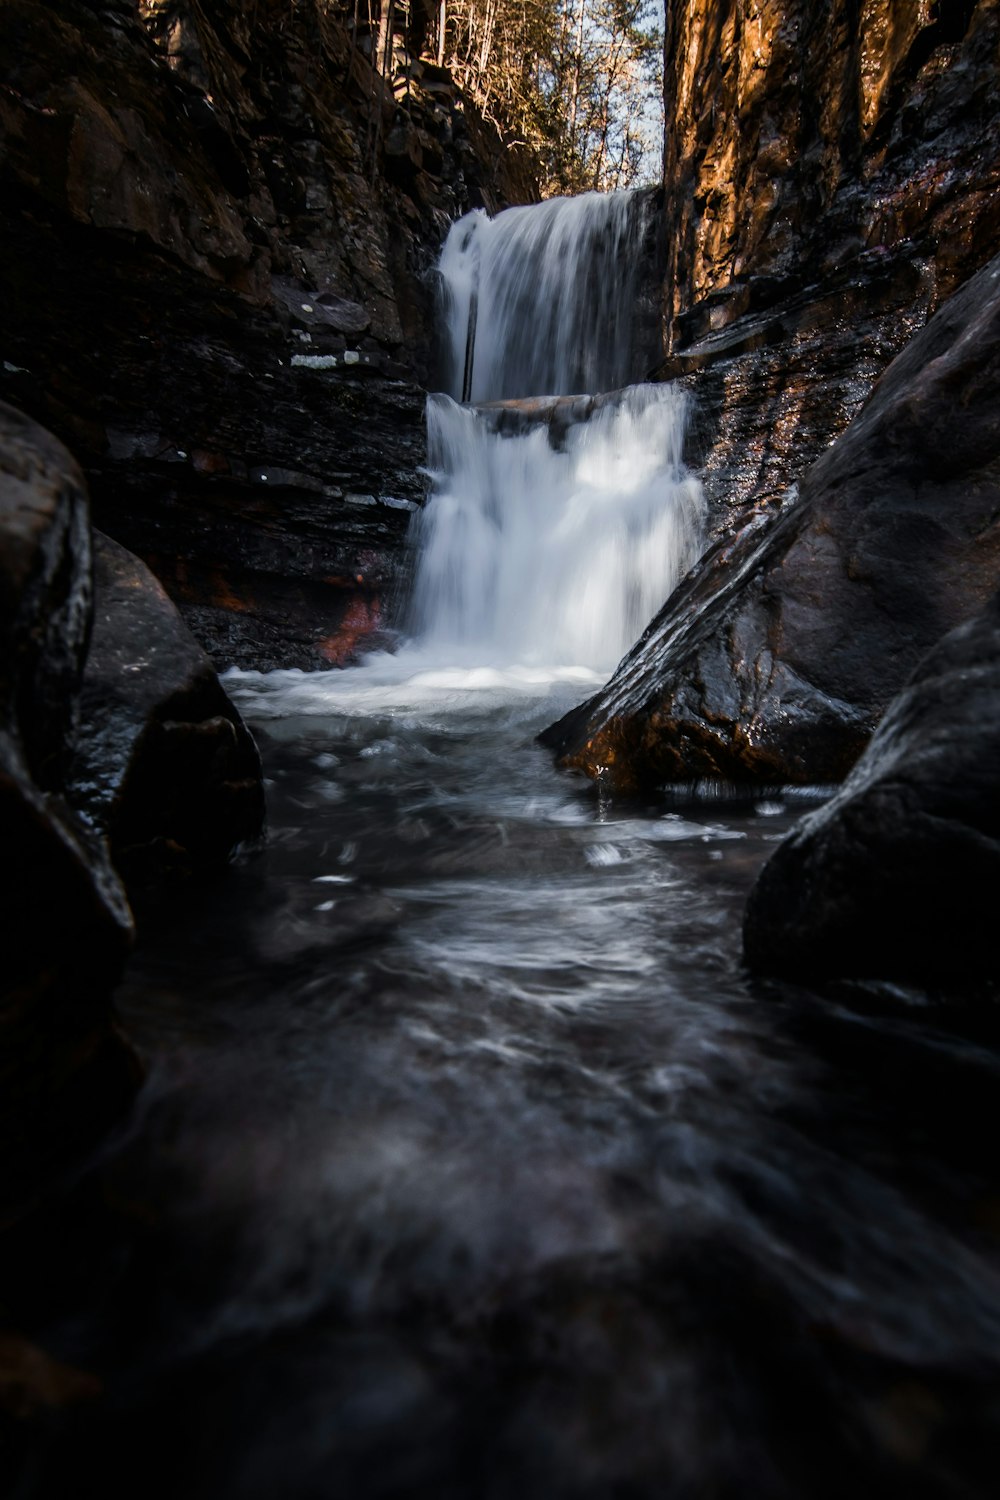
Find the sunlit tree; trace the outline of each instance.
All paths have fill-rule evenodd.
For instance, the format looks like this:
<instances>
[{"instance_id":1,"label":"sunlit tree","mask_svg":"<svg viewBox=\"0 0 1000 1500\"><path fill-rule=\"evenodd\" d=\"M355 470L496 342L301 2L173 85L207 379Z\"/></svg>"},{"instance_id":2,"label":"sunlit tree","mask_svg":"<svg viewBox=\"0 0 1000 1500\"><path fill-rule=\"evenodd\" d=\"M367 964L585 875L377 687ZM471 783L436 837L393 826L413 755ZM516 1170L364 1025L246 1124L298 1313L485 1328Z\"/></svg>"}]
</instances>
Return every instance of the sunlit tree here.
<instances>
[{"instance_id":1,"label":"sunlit tree","mask_svg":"<svg viewBox=\"0 0 1000 1500\"><path fill-rule=\"evenodd\" d=\"M483 110L506 134L531 145L541 162L544 186L548 193L627 187L658 176L662 101L661 77L662 33L655 0L443 0L439 16L439 54Z\"/></svg>"}]
</instances>

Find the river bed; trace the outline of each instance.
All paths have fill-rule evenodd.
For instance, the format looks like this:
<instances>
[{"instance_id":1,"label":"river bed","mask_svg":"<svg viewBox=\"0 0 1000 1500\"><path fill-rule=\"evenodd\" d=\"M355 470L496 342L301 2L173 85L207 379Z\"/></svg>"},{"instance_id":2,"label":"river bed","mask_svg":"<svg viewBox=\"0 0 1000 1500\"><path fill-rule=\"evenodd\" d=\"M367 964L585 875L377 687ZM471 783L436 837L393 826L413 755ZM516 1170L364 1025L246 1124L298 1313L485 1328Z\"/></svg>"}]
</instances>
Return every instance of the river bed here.
<instances>
[{"instance_id":1,"label":"river bed","mask_svg":"<svg viewBox=\"0 0 1000 1500\"><path fill-rule=\"evenodd\" d=\"M105 1394L44 1426L18 1494L67 1497L93 1484L106 1494L298 1500L316 1497L693 1497L994 1494L1000 1391L1000 1197L991 1141L1000 1074L995 1036L958 1040L922 995L844 990L825 997L751 981L741 965L740 910L755 872L809 795L615 805L554 767L532 737L587 685L486 672L423 672L420 683L364 673L229 679L260 740L269 784L268 844L213 885L150 901L119 1006L151 1069L133 1117L53 1208L53 1267L73 1258L31 1329L61 1360L99 1375Z\"/></svg>"}]
</instances>

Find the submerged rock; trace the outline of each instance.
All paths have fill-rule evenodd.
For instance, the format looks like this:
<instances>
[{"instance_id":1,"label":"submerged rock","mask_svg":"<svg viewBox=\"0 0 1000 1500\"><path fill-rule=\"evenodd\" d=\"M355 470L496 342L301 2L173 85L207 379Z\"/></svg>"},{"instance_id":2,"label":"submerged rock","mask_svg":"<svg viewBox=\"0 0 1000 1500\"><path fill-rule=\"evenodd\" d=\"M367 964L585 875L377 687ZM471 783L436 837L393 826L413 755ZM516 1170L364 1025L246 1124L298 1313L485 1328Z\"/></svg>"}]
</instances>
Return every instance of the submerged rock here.
<instances>
[{"instance_id":1,"label":"submerged rock","mask_svg":"<svg viewBox=\"0 0 1000 1500\"><path fill-rule=\"evenodd\" d=\"M894 699L867 750L835 798L803 819L765 866L751 892L744 925L745 950L750 965L766 972L799 977L857 977L951 983L1000 978L995 931L1000 857L1000 593L979 616L954 630L924 659L903 691Z\"/></svg>"},{"instance_id":2,"label":"submerged rock","mask_svg":"<svg viewBox=\"0 0 1000 1500\"><path fill-rule=\"evenodd\" d=\"M57 1410L97 1398L102 1392L102 1383L98 1377L56 1360L43 1349L14 1333L3 1331L0 1335L0 1414L16 1421L22 1421L44 1411Z\"/></svg>"},{"instance_id":3,"label":"submerged rock","mask_svg":"<svg viewBox=\"0 0 1000 1500\"><path fill-rule=\"evenodd\" d=\"M260 761L253 738L223 689L209 661L162 588L143 563L114 542L96 532L94 625L81 692L79 729L69 791L75 804L108 840L116 865L128 874L204 868L226 863L238 844L256 839L263 829L264 801Z\"/></svg>"},{"instance_id":4,"label":"submerged rock","mask_svg":"<svg viewBox=\"0 0 1000 1500\"><path fill-rule=\"evenodd\" d=\"M565 766L579 768L620 791L714 776L741 782L823 782L842 779L863 749L887 704L922 655L941 634L980 609L1000 579L1000 257L956 294L891 365L861 415L806 475L799 492L775 515L758 516L713 548L685 580L602 691L543 735Z\"/></svg>"}]
</instances>

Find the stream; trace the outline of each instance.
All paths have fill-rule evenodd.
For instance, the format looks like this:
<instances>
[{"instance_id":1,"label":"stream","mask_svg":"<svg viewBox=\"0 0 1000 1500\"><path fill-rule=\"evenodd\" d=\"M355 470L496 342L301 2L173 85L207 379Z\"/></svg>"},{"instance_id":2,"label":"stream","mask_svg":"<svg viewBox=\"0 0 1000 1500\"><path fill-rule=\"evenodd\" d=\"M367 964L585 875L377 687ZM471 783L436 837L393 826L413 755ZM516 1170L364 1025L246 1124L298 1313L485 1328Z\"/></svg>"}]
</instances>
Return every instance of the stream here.
<instances>
[{"instance_id":1,"label":"stream","mask_svg":"<svg viewBox=\"0 0 1000 1500\"><path fill-rule=\"evenodd\" d=\"M134 1117L68 1194L74 1264L67 1277L60 1219L51 1236L56 1308L40 1320L47 1347L105 1381L105 1403L63 1416L40 1446L26 1495L71 1496L86 1475L107 1492L191 1497L436 1496L792 1496L992 1494L1000 1369L999 1199L992 1126L1000 1084L995 1038L956 1042L918 995L904 1012L865 992L834 999L749 981L740 965L739 914L754 871L803 805L801 795L747 805L603 807L585 785L555 775L531 734L554 713L552 698L381 714L275 713L282 688L262 682L254 719L271 781L269 848L208 890L181 889L143 914L145 936L120 997L124 1023L153 1065Z\"/></svg>"},{"instance_id":2,"label":"stream","mask_svg":"<svg viewBox=\"0 0 1000 1500\"><path fill-rule=\"evenodd\" d=\"M139 906L142 941L117 998L125 1027L151 1065L134 1115L50 1205L49 1256L31 1269L49 1288L24 1323L59 1359L99 1377L104 1397L36 1423L14 1494L52 1500L87 1492L220 1500L480 1500L840 1500L851 1492L908 1499L994 1496L1000 1422L1000 1178L994 1145L1000 1033L992 1017L970 1012L959 1036L931 995L857 985L816 993L753 980L741 964L740 915L755 872L822 788L610 802L586 782L555 770L534 736L599 685L696 554L704 499L679 459L685 412L668 392L638 385L557 425L524 398L571 395L582 361L558 312L562 369L497 353L496 310L547 284L539 270L484 285L484 266L507 263L511 220L458 225L452 300L455 381L468 375L469 288L480 278L478 325L494 373L475 399L513 406L469 408L447 394L431 398L430 501L419 522L410 640L348 672L228 673L225 683L259 739L268 785L268 843L209 886L176 888ZM549 215L540 254L592 289L632 210L575 203L571 236L551 205L513 213ZM599 259L566 263L590 233ZM629 365L616 335L610 369ZM593 326L617 328L613 306Z\"/></svg>"}]
</instances>

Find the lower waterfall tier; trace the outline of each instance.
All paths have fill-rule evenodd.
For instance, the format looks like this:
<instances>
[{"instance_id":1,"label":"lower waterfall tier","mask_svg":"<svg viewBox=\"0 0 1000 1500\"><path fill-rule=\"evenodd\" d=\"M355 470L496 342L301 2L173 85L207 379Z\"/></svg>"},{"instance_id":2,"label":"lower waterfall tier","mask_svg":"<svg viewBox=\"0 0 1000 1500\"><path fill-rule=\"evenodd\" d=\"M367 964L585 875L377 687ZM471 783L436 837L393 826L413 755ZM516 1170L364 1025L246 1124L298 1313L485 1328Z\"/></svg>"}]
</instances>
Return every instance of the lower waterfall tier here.
<instances>
[{"instance_id":1,"label":"lower waterfall tier","mask_svg":"<svg viewBox=\"0 0 1000 1500\"><path fill-rule=\"evenodd\" d=\"M461 660L570 664L610 671L696 558L702 531L702 490L681 460L687 407L683 396L667 386L634 386L605 398L502 403L476 408L461 407L444 395L428 401L428 449L433 493L415 522L418 551L411 626L422 643Z\"/></svg>"}]
</instances>

